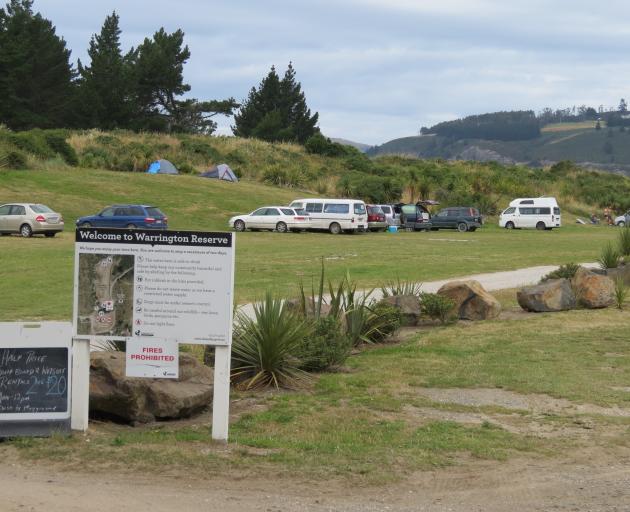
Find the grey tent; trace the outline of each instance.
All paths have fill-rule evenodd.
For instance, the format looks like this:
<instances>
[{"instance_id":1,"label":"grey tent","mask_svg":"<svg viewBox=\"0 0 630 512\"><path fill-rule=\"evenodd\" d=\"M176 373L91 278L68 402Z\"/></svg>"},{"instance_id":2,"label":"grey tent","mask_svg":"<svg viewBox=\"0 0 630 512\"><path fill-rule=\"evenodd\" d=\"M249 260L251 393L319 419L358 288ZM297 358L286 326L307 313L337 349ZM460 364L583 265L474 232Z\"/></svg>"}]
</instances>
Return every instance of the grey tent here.
<instances>
[{"instance_id":1,"label":"grey tent","mask_svg":"<svg viewBox=\"0 0 630 512\"><path fill-rule=\"evenodd\" d=\"M169 161L164 159L160 159L151 163L147 169L147 173L152 174L178 174L178 171L174 165Z\"/></svg>"},{"instance_id":2,"label":"grey tent","mask_svg":"<svg viewBox=\"0 0 630 512\"><path fill-rule=\"evenodd\" d=\"M219 179L233 182L237 182L239 181L237 177L231 168L226 164L219 164L211 169L204 172L199 175L199 176L207 178Z\"/></svg>"}]
</instances>

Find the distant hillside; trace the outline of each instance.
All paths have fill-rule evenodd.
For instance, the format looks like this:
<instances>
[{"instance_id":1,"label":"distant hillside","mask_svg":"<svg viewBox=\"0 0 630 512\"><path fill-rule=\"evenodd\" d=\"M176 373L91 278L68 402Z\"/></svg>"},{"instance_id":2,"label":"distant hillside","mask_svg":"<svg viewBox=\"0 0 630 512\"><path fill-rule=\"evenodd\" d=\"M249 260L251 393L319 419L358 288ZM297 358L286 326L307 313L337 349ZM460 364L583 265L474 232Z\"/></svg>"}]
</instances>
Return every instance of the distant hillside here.
<instances>
[{"instance_id":1,"label":"distant hillside","mask_svg":"<svg viewBox=\"0 0 630 512\"><path fill-rule=\"evenodd\" d=\"M362 152L365 152L371 148L372 146L367 144L356 142L341 138L331 138L332 141L341 144L351 146L357 149Z\"/></svg>"},{"instance_id":2,"label":"distant hillside","mask_svg":"<svg viewBox=\"0 0 630 512\"><path fill-rule=\"evenodd\" d=\"M423 158L440 158L456 160L489 161L496 161L503 164L522 164L537 167L548 165L565 160L570 160L583 167L630 174L630 130L622 127L595 129L595 121L594 122L549 124L543 128L539 137L527 140L504 141L475 139L459 139L437 135L423 135L395 139L382 145L371 148L367 153L372 156L383 155L405 155Z\"/></svg>"}]
</instances>

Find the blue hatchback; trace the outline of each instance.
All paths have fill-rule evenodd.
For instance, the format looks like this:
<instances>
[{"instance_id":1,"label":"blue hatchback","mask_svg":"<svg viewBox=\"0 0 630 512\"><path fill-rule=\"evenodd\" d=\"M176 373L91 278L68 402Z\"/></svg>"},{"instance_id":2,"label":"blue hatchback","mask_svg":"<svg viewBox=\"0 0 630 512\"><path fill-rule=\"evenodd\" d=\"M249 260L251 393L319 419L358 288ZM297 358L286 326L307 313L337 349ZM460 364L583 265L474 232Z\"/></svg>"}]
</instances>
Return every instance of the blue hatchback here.
<instances>
[{"instance_id":1,"label":"blue hatchback","mask_svg":"<svg viewBox=\"0 0 630 512\"><path fill-rule=\"evenodd\" d=\"M130 229L138 228L147 229L167 229L167 217L157 207L142 205L113 205L105 208L99 213L95 215L78 218L75 224L79 227L100 227Z\"/></svg>"}]
</instances>

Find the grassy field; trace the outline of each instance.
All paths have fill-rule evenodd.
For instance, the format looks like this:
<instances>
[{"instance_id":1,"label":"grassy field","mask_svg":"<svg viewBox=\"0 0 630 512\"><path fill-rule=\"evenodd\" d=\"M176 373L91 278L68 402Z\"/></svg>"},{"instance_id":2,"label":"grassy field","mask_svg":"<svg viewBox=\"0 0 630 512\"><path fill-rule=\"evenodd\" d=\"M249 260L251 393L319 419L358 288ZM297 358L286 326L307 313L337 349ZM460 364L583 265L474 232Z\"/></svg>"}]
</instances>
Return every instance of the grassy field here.
<instances>
[{"instance_id":1,"label":"grassy field","mask_svg":"<svg viewBox=\"0 0 630 512\"><path fill-rule=\"evenodd\" d=\"M295 294L300 279L309 285L313 276L318 274L323 257L329 278L339 279L349 272L361 287L370 288L397 277L421 282L482 272L506 270L545 264L592 261L596 259L604 243L616 236L616 230L608 227L570 225L572 218L565 216L566 227L549 232L500 230L492 219L480 232L462 234L451 231L424 233L383 233L335 236L323 233L285 234L264 232L239 234L237 240L236 299L240 303L258 299L268 288L284 294ZM82 215L95 213L108 204L119 202L140 202L158 205L168 214L170 229L225 230L227 219L235 213L249 211L264 204L286 204L297 196L309 195L303 191L268 186L245 181L235 184L203 179L191 176L160 176L102 171L73 170L69 171L4 171L0 185L0 202L23 200L43 202L65 216L67 231L53 239L6 237L0 238L0 279L6 292L0 295L0 320L67 319L71 317L74 219Z\"/></svg>"},{"instance_id":2,"label":"grassy field","mask_svg":"<svg viewBox=\"0 0 630 512\"><path fill-rule=\"evenodd\" d=\"M180 474L193 470L199 478L219 474L254 474L266 470L278 475L327 478L341 476L381 483L397 479L411 471L454 464L471 459L502 460L516 455L547 456L586 446L627 445L630 418L594 413L531 411L507 408L499 403L483 405L434 401L423 394L423 389L488 388L527 394L546 394L551 400L560 398L601 407L617 406L628 408L630 401L627 385L630 374L630 355L625 334L630 327L628 311L606 310L531 315L524 319L494 320L421 330L405 342L368 348L348 360L348 371L318 376L311 388L296 392L235 393L233 404L240 416L232 422L229 449L211 448L208 416L184 422L155 424L138 428L102 423L92 424L89 435L49 440L19 439L12 444L26 459L58 461L69 468L97 471L121 467L133 470ZM513 293L500 295L508 309L513 304ZM541 429L561 434L548 436L537 435ZM475 414L487 419L475 424ZM586 432L580 425L591 425Z\"/></svg>"}]
</instances>

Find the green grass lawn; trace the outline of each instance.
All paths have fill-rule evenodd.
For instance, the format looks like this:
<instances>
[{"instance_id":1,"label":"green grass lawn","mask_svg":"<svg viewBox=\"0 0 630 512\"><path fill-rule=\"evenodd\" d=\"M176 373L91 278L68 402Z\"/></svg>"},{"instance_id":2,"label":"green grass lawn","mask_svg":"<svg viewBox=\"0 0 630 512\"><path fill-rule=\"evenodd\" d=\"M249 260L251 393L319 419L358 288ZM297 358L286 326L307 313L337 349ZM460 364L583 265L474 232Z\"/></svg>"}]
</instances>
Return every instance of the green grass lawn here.
<instances>
[{"instance_id":1,"label":"green grass lawn","mask_svg":"<svg viewBox=\"0 0 630 512\"><path fill-rule=\"evenodd\" d=\"M548 232L500 230L492 219L484 228L474 233L461 234L454 231L422 233L381 233L333 236L325 233L283 234L266 232L237 234L236 299L240 303L256 300L268 289L290 295L296 293L298 280L303 280L308 288L313 277L318 275L323 257L328 278L339 279L348 272L360 287L374 287L397 277L420 282L484 272L507 270L536 265L594 261L605 242L614 238L618 230L602 226L568 226ZM305 192L243 181L237 184L227 183L190 176L161 176L103 171L66 170L62 171L11 171L0 174L0 202L29 200L47 204L65 216L67 230L53 239L8 237L0 237L0 280L3 292L0 296L0 321L48 319L70 319L72 306L73 234L74 220L79 216L95 213L108 204L124 202L150 203L160 206L168 215L171 229L225 230L227 219L235 213L248 211L265 204L285 204Z\"/></svg>"}]
</instances>

